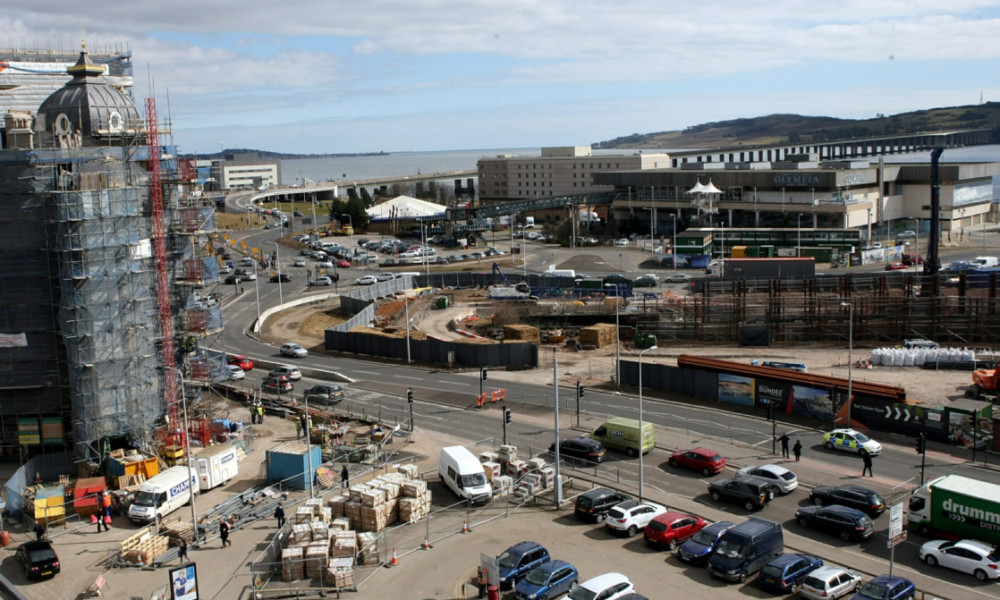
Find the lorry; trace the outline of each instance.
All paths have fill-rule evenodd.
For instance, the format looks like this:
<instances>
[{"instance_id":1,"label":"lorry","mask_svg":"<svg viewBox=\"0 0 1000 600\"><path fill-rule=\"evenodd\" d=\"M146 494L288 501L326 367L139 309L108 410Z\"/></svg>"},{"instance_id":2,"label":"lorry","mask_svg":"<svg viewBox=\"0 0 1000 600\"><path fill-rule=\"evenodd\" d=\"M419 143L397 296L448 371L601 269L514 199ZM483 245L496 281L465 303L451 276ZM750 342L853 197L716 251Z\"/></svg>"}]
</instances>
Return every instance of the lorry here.
<instances>
[{"instance_id":1,"label":"lorry","mask_svg":"<svg viewBox=\"0 0 1000 600\"><path fill-rule=\"evenodd\" d=\"M601 442L606 448L619 451L625 451L628 456L633 457L638 455L639 447L639 420L619 417L607 421L590 434L591 438ZM655 432L652 423L645 421L643 425L644 438L642 445L642 451L645 455L655 447Z\"/></svg>"},{"instance_id":2,"label":"lorry","mask_svg":"<svg viewBox=\"0 0 1000 600\"><path fill-rule=\"evenodd\" d=\"M784 552L782 524L752 516L749 520L727 530L720 538L708 562L708 569L713 576L729 581L745 582L748 577L759 571L775 557Z\"/></svg>"},{"instance_id":3,"label":"lorry","mask_svg":"<svg viewBox=\"0 0 1000 600\"><path fill-rule=\"evenodd\" d=\"M128 510L127 516L132 521L138 523L146 523L155 522L159 524L163 517L191 501L192 493L198 493L198 476L187 465L171 467L141 484Z\"/></svg>"},{"instance_id":4,"label":"lorry","mask_svg":"<svg viewBox=\"0 0 1000 600\"><path fill-rule=\"evenodd\" d=\"M460 499L475 503L486 503L491 501L493 497L492 488L486 477L485 471L479 460L466 448L462 446L443 447L440 454L439 473L442 482L454 492Z\"/></svg>"},{"instance_id":5,"label":"lorry","mask_svg":"<svg viewBox=\"0 0 1000 600\"><path fill-rule=\"evenodd\" d=\"M958 475L945 475L932 480L914 490L909 502L908 527L920 535L927 537L935 536L953 539L972 538L994 545L1000 544L1000 485L994 484Z\"/></svg>"},{"instance_id":6,"label":"lorry","mask_svg":"<svg viewBox=\"0 0 1000 600\"><path fill-rule=\"evenodd\" d=\"M193 457L193 465L196 471L200 490L208 490L221 485L227 482L237 475L238 469L237 448L231 444L217 444L204 449Z\"/></svg>"},{"instance_id":7,"label":"lorry","mask_svg":"<svg viewBox=\"0 0 1000 600\"><path fill-rule=\"evenodd\" d=\"M528 216L529 217L525 217L525 221L524 228L527 229L531 229L535 227L535 221L534 217Z\"/></svg>"}]
</instances>

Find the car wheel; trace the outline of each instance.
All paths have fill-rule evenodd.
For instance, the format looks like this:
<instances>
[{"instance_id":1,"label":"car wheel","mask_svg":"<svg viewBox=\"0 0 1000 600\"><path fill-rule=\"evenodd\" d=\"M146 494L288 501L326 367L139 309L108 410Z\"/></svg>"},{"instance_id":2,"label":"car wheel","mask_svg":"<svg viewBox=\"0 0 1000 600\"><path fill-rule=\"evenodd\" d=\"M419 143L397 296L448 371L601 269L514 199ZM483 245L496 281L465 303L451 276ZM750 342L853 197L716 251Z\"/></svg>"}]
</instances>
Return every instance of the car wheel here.
<instances>
[{"instance_id":1,"label":"car wheel","mask_svg":"<svg viewBox=\"0 0 1000 600\"><path fill-rule=\"evenodd\" d=\"M671 467L678 468L679 466L679 462L676 460L671 460L669 463Z\"/></svg>"},{"instance_id":2,"label":"car wheel","mask_svg":"<svg viewBox=\"0 0 1000 600\"><path fill-rule=\"evenodd\" d=\"M812 498L812 503L817 506L822 506L823 504L823 500L819 497L817 496Z\"/></svg>"},{"instance_id":3,"label":"car wheel","mask_svg":"<svg viewBox=\"0 0 1000 600\"><path fill-rule=\"evenodd\" d=\"M987 581L988 577L987 573L981 569L976 569L974 572L974 577L981 582Z\"/></svg>"},{"instance_id":4,"label":"car wheel","mask_svg":"<svg viewBox=\"0 0 1000 600\"><path fill-rule=\"evenodd\" d=\"M772 501L774 499L775 495L775 494L774 490L769 488L766 493L765 497L768 502Z\"/></svg>"},{"instance_id":5,"label":"car wheel","mask_svg":"<svg viewBox=\"0 0 1000 600\"><path fill-rule=\"evenodd\" d=\"M864 448L860 448L859 450L859 454L860 456L864 456L868 454L868 451Z\"/></svg>"},{"instance_id":6,"label":"car wheel","mask_svg":"<svg viewBox=\"0 0 1000 600\"><path fill-rule=\"evenodd\" d=\"M703 476L707 476L711 475L711 473L710 469L706 468L703 468L702 471Z\"/></svg>"},{"instance_id":7,"label":"car wheel","mask_svg":"<svg viewBox=\"0 0 1000 600\"><path fill-rule=\"evenodd\" d=\"M738 582L742 584L746 582L748 576L747 572L744 571L739 574L738 578Z\"/></svg>"},{"instance_id":8,"label":"car wheel","mask_svg":"<svg viewBox=\"0 0 1000 600\"><path fill-rule=\"evenodd\" d=\"M635 525L633 525L628 528L627 533L628 537L632 537L636 535L637 531L637 529Z\"/></svg>"},{"instance_id":9,"label":"car wheel","mask_svg":"<svg viewBox=\"0 0 1000 600\"><path fill-rule=\"evenodd\" d=\"M755 505L752 501L748 500L747 499L744 506L747 511L752 511L755 509Z\"/></svg>"},{"instance_id":10,"label":"car wheel","mask_svg":"<svg viewBox=\"0 0 1000 600\"><path fill-rule=\"evenodd\" d=\"M721 497L719 493L715 491L711 492L711 497L713 501L719 501Z\"/></svg>"},{"instance_id":11,"label":"car wheel","mask_svg":"<svg viewBox=\"0 0 1000 600\"><path fill-rule=\"evenodd\" d=\"M835 449L833 443L828 441L827 443L826 441L825 447L829 450Z\"/></svg>"},{"instance_id":12,"label":"car wheel","mask_svg":"<svg viewBox=\"0 0 1000 600\"><path fill-rule=\"evenodd\" d=\"M605 516L604 514L600 514L596 516L595 521L597 524L603 523Z\"/></svg>"},{"instance_id":13,"label":"car wheel","mask_svg":"<svg viewBox=\"0 0 1000 600\"><path fill-rule=\"evenodd\" d=\"M672 551L676 549L678 545L678 543L676 539L671 539L669 543L668 544L668 549Z\"/></svg>"},{"instance_id":14,"label":"car wheel","mask_svg":"<svg viewBox=\"0 0 1000 600\"><path fill-rule=\"evenodd\" d=\"M627 456L631 457L635 457L636 455L636 450L630 447L626 449L626 452Z\"/></svg>"},{"instance_id":15,"label":"car wheel","mask_svg":"<svg viewBox=\"0 0 1000 600\"><path fill-rule=\"evenodd\" d=\"M840 533L840 539L845 542L850 541L850 534L846 531L844 531Z\"/></svg>"},{"instance_id":16,"label":"car wheel","mask_svg":"<svg viewBox=\"0 0 1000 600\"><path fill-rule=\"evenodd\" d=\"M798 525L804 528L808 528L808 523L806 519L802 517L801 517L797 519L797 521Z\"/></svg>"},{"instance_id":17,"label":"car wheel","mask_svg":"<svg viewBox=\"0 0 1000 600\"><path fill-rule=\"evenodd\" d=\"M925 561L928 565L932 566L936 566L938 563L938 561L935 556L929 554L925 557Z\"/></svg>"}]
</instances>

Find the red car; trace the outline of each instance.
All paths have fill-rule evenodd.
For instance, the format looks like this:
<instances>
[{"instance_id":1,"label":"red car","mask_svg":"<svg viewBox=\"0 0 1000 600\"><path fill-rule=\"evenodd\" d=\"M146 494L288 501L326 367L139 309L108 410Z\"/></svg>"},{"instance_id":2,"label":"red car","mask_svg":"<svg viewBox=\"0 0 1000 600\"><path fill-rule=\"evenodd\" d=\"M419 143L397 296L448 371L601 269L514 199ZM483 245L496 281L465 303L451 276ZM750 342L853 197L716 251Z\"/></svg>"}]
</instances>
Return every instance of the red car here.
<instances>
[{"instance_id":1,"label":"red car","mask_svg":"<svg viewBox=\"0 0 1000 600\"><path fill-rule=\"evenodd\" d=\"M672 454L668 464L674 467L681 467L701 472L705 476L721 472L726 467L726 459L717 452L707 448L699 447L689 450L680 450Z\"/></svg>"},{"instance_id":2,"label":"red car","mask_svg":"<svg viewBox=\"0 0 1000 600\"><path fill-rule=\"evenodd\" d=\"M647 542L654 545L665 546L670 550L674 550L681 543L687 540L707 526L707 521L699 516L673 512L668 512L654 518L645 528L644 537Z\"/></svg>"},{"instance_id":3,"label":"red car","mask_svg":"<svg viewBox=\"0 0 1000 600\"><path fill-rule=\"evenodd\" d=\"M340 268L350 268L351 264L348 260L342 259L341 259L336 262L336 266Z\"/></svg>"},{"instance_id":4,"label":"red car","mask_svg":"<svg viewBox=\"0 0 1000 600\"><path fill-rule=\"evenodd\" d=\"M234 356L229 356L227 361L229 365L234 365L239 367L244 371L249 371L253 369L253 365L252 361L248 357L240 355L232 355Z\"/></svg>"},{"instance_id":5,"label":"red car","mask_svg":"<svg viewBox=\"0 0 1000 600\"><path fill-rule=\"evenodd\" d=\"M902 263L887 263L885 269L886 271L905 270L909 267Z\"/></svg>"}]
</instances>

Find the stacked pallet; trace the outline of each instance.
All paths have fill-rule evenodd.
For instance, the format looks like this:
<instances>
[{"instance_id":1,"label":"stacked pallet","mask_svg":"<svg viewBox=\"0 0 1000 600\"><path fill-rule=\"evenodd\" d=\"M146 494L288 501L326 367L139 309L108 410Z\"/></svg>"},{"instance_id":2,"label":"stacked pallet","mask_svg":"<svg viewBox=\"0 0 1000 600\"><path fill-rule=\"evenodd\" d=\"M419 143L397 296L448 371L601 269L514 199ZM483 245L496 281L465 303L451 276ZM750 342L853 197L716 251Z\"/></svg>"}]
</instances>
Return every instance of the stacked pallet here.
<instances>
[{"instance_id":1,"label":"stacked pallet","mask_svg":"<svg viewBox=\"0 0 1000 600\"><path fill-rule=\"evenodd\" d=\"M491 462L499 462L500 458L498 453L487 451L480 453L479 458L480 462L484 463Z\"/></svg>"},{"instance_id":2,"label":"stacked pallet","mask_svg":"<svg viewBox=\"0 0 1000 600\"><path fill-rule=\"evenodd\" d=\"M319 519L315 519L310 524L311 539L314 541L321 541L326 542L330 536L330 528L328 523Z\"/></svg>"},{"instance_id":3,"label":"stacked pallet","mask_svg":"<svg viewBox=\"0 0 1000 600\"><path fill-rule=\"evenodd\" d=\"M335 518L343 517L345 514L344 509L344 505L349 501L350 497L345 495L339 495L333 497L328 500L328 506L331 510L332 516Z\"/></svg>"},{"instance_id":4,"label":"stacked pallet","mask_svg":"<svg viewBox=\"0 0 1000 600\"><path fill-rule=\"evenodd\" d=\"M513 486L513 478L506 475L499 475L491 481L494 497L505 497L510 494Z\"/></svg>"},{"instance_id":5,"label":"stacked pallet","mask_svg":"<svg viewBox=\"0 0 1000 600\"><path fill-rule=\"evenodd\" d=\"M531 458L526 461L528 465L528 471L536 471L541 469L545 467L547 463L544 458L534 457L536 458Z\"/></svg>"},{"instance_id":6,"label":"stacked pallet","mask_svg":"<svg viewBox=\"0 0 1000 600\"><path fill-rule=\"evenodd\" d=\"M372 532L364 532L358 534L358 552L357 556L360 564L377 564L379 556L378 536Z\"/></svg>"},{"instance_id":7,"label":"stacked pallet","mask_svg":"<svg viewBox=\"0 0 1000 600\"><path fill-rule=\"evenodd\" d=\"M509 463L513 461L517 460L517 450L516 446L508 445L503 445L499 448L498 457L501 462L505 462Z\"/></svg>"},{"instance_id":8,"label":"stacked pallet","mask_svg":"<svg viewBox=\"0 0 1000 600\"><path fill-rule=\"evenodd\" d=\"M170 538L166 535L156 535L155 526L151 525L144 528L120 542L120 553L127 562L137 564L149 564L156 558L168 550Z\"/></svg>"},{"instance_id":9,"label":"stacked pallet","mask_svg":"<svg viewBox=\"0 0 1000 600\"><path fill-rule=\"evenodd\" d=\"M542 489L541 475L537 473L530 473L523 478L515 491L515 496L522 500L530 498Z\"/></svg>"},{"instance_id":10,"label":"stacked pallet","mask_svg":"<svg viewBox=\"0 0 1000 600\"><path fill-rule=\"evenodd\" d=\"M293 524L307 524L312 521L313 517L312 507L307 506L299 506L293 518Z\"/></svg>"},{"instance_id":11,"label":"stacked pallet","mask_svg":"<svg viewBox=\"0 0 1000 600\"><path fill-rule=\"evenodd\" d=\"M494 461L487 461L482 463L482 465L488 481L492 481L493 478L501 474L501 463Z\"/></svg>"},{"instance_id":12,"label":"stacked pallet","mask_svg":"<svg viewBox=\"0 0 1000 600\"><path fill-rule=\"evenodd\" d=\"M329 555L329 546L324 540L320 542L314 542L307 546L305 552L305 573L308 578L321 578L327 566Z\"/></svg>"},{"instance_id":13,"label":"stacked pallet","mask_svg":"<svg viewBox=\"0 0 1000 600\"><path fill-rule=\"evenodd\" d=\"M194 529L191 522L187 521L175 520L162 524L161 531L166 535L173 538L182 539L191 544L194 538Z\"/></svg>"},{"instance_id":14,"label":"stacked pallet","mask_svg":"<svg viewBox=\"0 0 1000 600\"><path fill-rule=\"evenodd\" d=\"M347 531L336 531L332 533L329 549L329 555L333 557L349 557L353 558L357 553L358 539L357 533L351 529Z\"/></svg>"},{"instance_id":15,"label":"stacked pallet","mask_svg":"<svg viewBox=\"0 0 1000 600\"><path fill-rule=\"evenodd\" d=\"M281 562L282 566L282 579L287 582L299 580L304 578L304 565L303 561L304 553L304 548L300 546L291 546L282 550Z\"/></svg>"},{"instance_id":16,"label":"stacked pallet","mask_svg":"<svg viewBox=\"0 0 1000 600\"><path fill-rule=\"evenodd\" d=\"M350 523L350 519L343 517L338 517L333 519L330 523L330 528L331 532L342 531L346 531L351 529Z\"/></svg>"},{"instance_id":17,"label":"stacked pallet","mask_svg":"<svg viewBox=\"0 0 1000 600\"><path fill-rule=\"evenodd\" d=\"M383 529L388 525L398 520L398 509L397 500L389 502L384 502L378 505L370 507L366 506L361 506L361 529L371 531L379 531Z\"/></svg>"},{"instance_id":18,"label":"stacked pallet","mask_svg":"<svg viewBox=\"0 0 1000 600\"><path fill-rule=\"evenodd\" d=\"M427 488L426 482L422 480L413 480L405 483L401 486L402 497L398 499L399 507L399 517L401 521L409 523L415 522L430 512L431 504L431 492Z\"/></svg>"},{"instance_id":19,"label":"stacked pallet","mask_svg":"<svg viewBox=\"0 0 1000 600\"><path fill-rule=\"evenodd\" d=\"M579 330L578 341L583 345L593 346L596 348L606 347L615 344L615 338L617 329L614 324L606 323L600 323L592 326L584 327Z\"/></svg>"},{"instance_id":20,"label":"stacked pallet","mask_svg":"<svg viewBox=\"0 0 1000 600\"><path fill-rule=\"evenodd\" d=\"M412 463L404 465L398 467L398 472L410 480L415 480L419 479L419 469L417 465Z\"/></svg>"},{"instance_id":21,"label":"stacked pallet","mask_svg":"<svg viewBox=\"0 0 1000 600\"><path fill-rule=\"evenodd\" d=\"M292 526L291 541L292 545L301 545L306 544L312 541L312 529L309 523L300 523Z\"/></svg>"},{"instance_id":22,"label":"stacked pallet","mask_svg":"<svg viewBox=\"0 0 1000 600\"><path fill-rule=\"evenodd\" d=\"M323 584L327 586L331 586L338 589L351 588L355 587L355 574L353 560L346 558L331 558L328 566L324 572L323 580Z\"/></svg>"},{"instance_id":23,"label":"stacked pallet","mask_svg":"<svg viewBox=\"0 0 1000 600\"><path fill-rule=\"evenodd\" d=\"M512 460L507 463L507 474L515 479L521 479L528 471L528 464L522 460Z\"/></svg>"}]
</instances>

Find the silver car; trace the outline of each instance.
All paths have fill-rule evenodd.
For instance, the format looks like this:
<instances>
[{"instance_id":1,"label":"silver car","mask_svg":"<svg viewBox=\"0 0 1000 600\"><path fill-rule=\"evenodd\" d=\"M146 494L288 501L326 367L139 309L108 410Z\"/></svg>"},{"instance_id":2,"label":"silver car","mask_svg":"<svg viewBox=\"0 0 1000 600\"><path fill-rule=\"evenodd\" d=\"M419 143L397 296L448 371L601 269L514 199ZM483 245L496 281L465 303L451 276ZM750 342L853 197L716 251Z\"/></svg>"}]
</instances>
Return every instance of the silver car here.
<instances>
[{"instance_id":1,"label":"silver car","mask_svg":"<svg viewBox=\"0 0 1000 600\"><path fill-rule=\"evenodd\" d=\"M738 475L751 477L767 483L779 489L782 494L788 494L798 487L798 483L797 476L791 471L779 465L773 464L766 464L758 466L747 466L738 470Z\"/></svg>"},{"instance_id":2,"label":"silver car","mask_svg":"<svg viewBox=\"0 0 1000 600\"><path fill-rule=\"evenodd\" d=\"M280 354L293 357L300 358L307 356L309 352L303 347L296 343L285 343L280 348Z\"/></svg>"}]
</instances>

